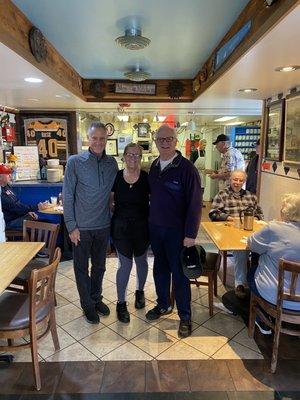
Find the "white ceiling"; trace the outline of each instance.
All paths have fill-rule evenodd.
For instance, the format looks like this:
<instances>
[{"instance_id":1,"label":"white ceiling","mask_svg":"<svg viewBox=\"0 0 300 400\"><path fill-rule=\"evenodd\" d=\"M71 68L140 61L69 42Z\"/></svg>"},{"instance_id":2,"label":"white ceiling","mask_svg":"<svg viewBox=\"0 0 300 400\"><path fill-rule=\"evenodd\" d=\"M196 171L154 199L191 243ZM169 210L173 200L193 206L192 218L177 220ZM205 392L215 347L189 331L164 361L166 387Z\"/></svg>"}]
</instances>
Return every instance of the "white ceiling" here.
<instances>
[{"instance_id":1,"label":"white ceiling","mask_svg":"<svg viewBox=\"0 0 300 400\"><path fill-rule=\"evenodd\" d=\"M153 78L193 78L206 60L237 18L249 0L92 0L17 0L13 0L33 24L38 27L59 52L75 69L83 78L122 79L125 71L137 65L151 73ZM124 35L125 28L138 27L142 29L142 35L151 38L151 46L139 51L132 51L122 48L115 43L115 38Z\"/></svg>"},{"instance_id":2,"label":"white ceiling","mask_svg":"<svg viewBox=\"0 0 300 400\"><path fill-rule=\"evenodd\" d=\"M207 115L218 116L225 115L256 116L261 113L261 100L277 94L281 92L285 92L292 87L300 85L300 70L290 73L281 73L273 71L278 65L295 64L300 65L300 52L298 42L300 35L300 6L298 6L244 56L220 79L193 103L131 104L131 111L157 111L163 113L185 114L190 111L194 111L198 115ZM34 109L100 110L115 111L119 105L112 103L87 103L76 97L5 46L0 43L0 104L21 109ZM41 77L45 81L40 84L27 84L23 79L27 76ZM237 91L243 87L255 87L259 90L251 94L244 94ZM56 97L56 95L69 95L70 97ZM37 99L37 101L28 99Z\"/></svg>"}]
</instances>

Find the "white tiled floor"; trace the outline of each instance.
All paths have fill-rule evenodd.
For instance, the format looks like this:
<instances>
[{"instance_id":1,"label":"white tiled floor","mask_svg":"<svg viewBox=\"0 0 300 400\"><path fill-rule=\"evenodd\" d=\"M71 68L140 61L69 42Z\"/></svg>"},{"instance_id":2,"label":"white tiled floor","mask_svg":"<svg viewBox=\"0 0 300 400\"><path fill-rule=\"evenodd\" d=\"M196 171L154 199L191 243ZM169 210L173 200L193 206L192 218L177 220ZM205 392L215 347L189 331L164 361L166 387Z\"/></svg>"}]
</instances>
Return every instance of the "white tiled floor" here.
<instances>
[{"instance_id":1,"label":"white tiled floor","mask_svg":"<svg viewBox=\"0 0 300 400\"><path fill-rule=\"evenodd\" d=\"M206 359L213 358L222 359L260 359L262 356L254 340L248 338L245 326L239 318L228 315L216 307L213 318L209 316L208 305L207 287L198 288L192 285L192 313L193 329L192 336L183 340L178 339L177 332L179 320L175 308L173 313L164 317L159 320L150 322L146 320L145 313L155 305L156 296L152 272L153 258L149 258L149 272L145 288L146 308L138 311L134 307L135 272L133 268L128 287L127 298L131 320L130 324L122 324L117 320L116 311L116 290L115 279L118 262L116 258L107 258L107 269L103 283L103 291L104 301L109 305L111 313L108 317L101 317L100 325L92 325L86 322L81 310L75 280L72 261L61 262L58 269L56 285L57 299L56 315L60 345L60 351L55 352L50 334L39 345L39 353L40 359L46 361L123 360L148 360L157 359L161 360ZM30 349L16 352L16 361L30 360ZM198 238L201 243L206 243L208 239L201 229ZM226 290L219 279L218 293L220 297ZM228 280L232 279L232 273L229 260L228 273ZM219 296L214 302L221 301Z\"/></svg>"}]
</instances>

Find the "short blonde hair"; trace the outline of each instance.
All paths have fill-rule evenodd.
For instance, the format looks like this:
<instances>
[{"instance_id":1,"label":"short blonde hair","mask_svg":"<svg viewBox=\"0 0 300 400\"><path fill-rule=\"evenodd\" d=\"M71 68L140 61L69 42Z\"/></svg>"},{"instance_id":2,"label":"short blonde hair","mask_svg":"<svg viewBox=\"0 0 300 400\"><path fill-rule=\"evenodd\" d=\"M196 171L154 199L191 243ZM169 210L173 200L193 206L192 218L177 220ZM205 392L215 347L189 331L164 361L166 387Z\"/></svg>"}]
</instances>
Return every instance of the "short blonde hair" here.
<instances>
[{"instance_id":1,"label":"short blonde hair","mask_svg":"<svg viewBox=\"0 0 300 400\"><path fill-rule=\"evenodd\" d=\"M299 222L300 220L300 193L289 193L284 195L282 202L281 212L282 216L285 221L290 221Z\"/></svg>"},{"instance_id":2,"label":"short blonde hair","mask_svg":"<svg viewBox=\"0 0 300 400\"><path fill-rule=\"evenodd\" d=\"M127 144L125 148L124 149L124 155L128 154L127 153L127 150L130 148L138 148L140 152L140 155L142 155L143 148L137 143L132 142L128 144Z\"/></svg>"}]
</instances>

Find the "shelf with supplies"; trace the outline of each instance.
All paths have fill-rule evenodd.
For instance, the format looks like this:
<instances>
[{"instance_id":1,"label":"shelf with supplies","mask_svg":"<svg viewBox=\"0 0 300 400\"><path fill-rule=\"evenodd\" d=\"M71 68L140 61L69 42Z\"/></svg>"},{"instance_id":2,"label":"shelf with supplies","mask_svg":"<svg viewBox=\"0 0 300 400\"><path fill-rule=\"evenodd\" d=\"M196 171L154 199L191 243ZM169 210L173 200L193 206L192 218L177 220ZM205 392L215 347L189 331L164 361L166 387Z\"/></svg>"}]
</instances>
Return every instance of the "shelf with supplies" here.
<instances>
[{"instance_id":1,"label":"shelf with supplies","mask_svg":"<svg viewBox=\"0 0 300 400\"><path fill-rule=\"evenodd\" d=\"M260 138L261 130L260 126L236 126L231 129L231 139L233 147L239 150L243 155L245 160L249 160L251 151L255 151L255 146L258 139Z\"/></svg>"}]
</instances>

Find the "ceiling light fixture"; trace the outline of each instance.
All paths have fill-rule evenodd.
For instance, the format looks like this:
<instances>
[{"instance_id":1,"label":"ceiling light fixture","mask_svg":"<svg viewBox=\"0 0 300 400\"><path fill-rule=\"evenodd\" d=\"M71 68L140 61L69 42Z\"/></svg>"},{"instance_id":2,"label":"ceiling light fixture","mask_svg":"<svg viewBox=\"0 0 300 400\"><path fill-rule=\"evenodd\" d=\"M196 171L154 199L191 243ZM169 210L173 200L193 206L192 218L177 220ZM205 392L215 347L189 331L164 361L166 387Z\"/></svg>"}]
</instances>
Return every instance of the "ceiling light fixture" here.
<instances>
[{"instance_id":1,"label":"ceiling light fixture","mask_svg":"<svg viewBox=\"0 0 300 400\"><path fill-rule=\"evenodd\" d=\"M252 92L259 90L256 88L246 88L242 89L239 89L239 92L249 93Z\"/></svg>"},{"instance_id":2,"label":"ceiling light fixture","mask_svg":"<svg viewBox=\"0 0 300 400\"><path fill-rule=\"evenodd\" d=\"M28 98L27 100L30 101L37 102L40 100L36 98Z\"/></svg>"},{"instance_id":3,"label":"ceiling light fixture","mask_svg":"<svg viewBox=\"0 0 300 400\"><path fill-rule=\"evenodd\" d=\"M229 121L238 117L234 116L223 116L225 117L221 117L219 118L214 120L214 122L224 122Z\"/></svg>"},{"instance_id":4,"label":"ceiling light fixture","mask_svg":"<svg viewBox=\"0 0 300 400\"><path fill-rule=\"evenodd\" d=\"M298 65L291 65L289 66L283 66L275 68L275 71L278 72L292 72L300 68L300 66Z\"/></svg>"},{"instance_id":5,"label":"ceiling light fixture","mask_svg":"<svg viewBox=\"0 0 300 400\"><path fill-rule=\"evenodd\" d=\"M43 80L39 78L29 77L25 78L24 77L24 81L25 81L29 83L39 83L43 82Z\"/></svg>"},{"instance_id":6,"label":"ceiling light fixture","mask_svg":"<svg viewBox=\"0 0 300 400\"><path fill-rule=\"evenodd\" d=\"M151 74L142 70L139 69L137 66L135 70L125 72L124 75L129 80L138 82L143 81L151 77Z\"/></svg>"},{"instance_id":7,"label":"ceiling light fixture","mask_svg":"<svg viewBox=\"0 0 300 400\"><path fill-rule=\"evenodd\" d=\"M119 37L115 39L116 43L125 48L131 50L139 50L143 49L149 45L151 41L151 40L141 35L142 33L140 29L132 28L130 28L125 30L125 35Z\"/></svg>"},{"instance_id":8,"label":"ceiling light fixture","mask_svg":"<svg viewBox=\"0 0 300 400\"><path fill-rule=\"evenodd\" d=\"M127 115L117 115L117 119L122 122L128 122L129 120L129 116Z\"/></svg>"}]
</instances>

